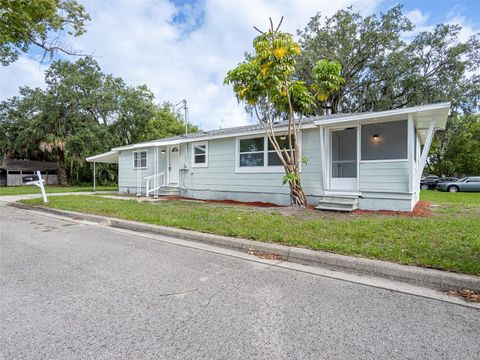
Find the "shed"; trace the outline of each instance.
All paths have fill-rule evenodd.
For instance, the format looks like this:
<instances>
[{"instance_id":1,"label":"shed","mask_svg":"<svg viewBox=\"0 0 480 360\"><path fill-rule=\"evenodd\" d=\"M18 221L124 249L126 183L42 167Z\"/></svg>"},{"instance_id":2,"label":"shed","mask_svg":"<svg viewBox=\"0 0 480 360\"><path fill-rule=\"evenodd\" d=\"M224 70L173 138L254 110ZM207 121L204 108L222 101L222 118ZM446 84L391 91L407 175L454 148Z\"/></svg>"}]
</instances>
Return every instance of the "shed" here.
<instances>
[{"instance_id":1,"label":"shed","mask_svg":"<svg viewBox=\"0 0 480 360\"><path fill-rule=\"evenodd\" d=\"M37 161L18 159L4 159L0 164L0 186L15 186L22 185L22 176L34 174L36 171L40 171L45 181L45 185L54 185L58 184L58 164L54 162Z\"/></svg>"}]
</instances>

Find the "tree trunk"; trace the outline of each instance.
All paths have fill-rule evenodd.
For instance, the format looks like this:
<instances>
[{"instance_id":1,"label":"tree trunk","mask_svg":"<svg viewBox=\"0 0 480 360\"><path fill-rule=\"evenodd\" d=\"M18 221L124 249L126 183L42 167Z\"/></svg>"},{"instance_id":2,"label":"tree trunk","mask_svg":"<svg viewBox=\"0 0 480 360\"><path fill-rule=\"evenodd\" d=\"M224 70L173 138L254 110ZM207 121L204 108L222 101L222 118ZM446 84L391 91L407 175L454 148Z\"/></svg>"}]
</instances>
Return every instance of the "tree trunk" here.
<instances>
[{"instance_id":1,"label":"tree trunk","mask_svg":"<svg viewBox=\"0 0 480 360\"><path fill-rule=\"evenodd\" d=\"M68 185L67 175L65 169L63 167L59 167L58 172L58 180L60 185Z\"/></svg>"},{"instance_id":2,"label":"tree trunk","mask_svg":"<svg viewBox=\"0 0 480 360\"><path fill-rule=\"evenodd\" d=\"M307 199L305 195L302 187L299 181L291 181L293 182L289 182L290 190L291 201L291 205L295 207L306 207L307 205Z\"/></svg>"}]
</instances>

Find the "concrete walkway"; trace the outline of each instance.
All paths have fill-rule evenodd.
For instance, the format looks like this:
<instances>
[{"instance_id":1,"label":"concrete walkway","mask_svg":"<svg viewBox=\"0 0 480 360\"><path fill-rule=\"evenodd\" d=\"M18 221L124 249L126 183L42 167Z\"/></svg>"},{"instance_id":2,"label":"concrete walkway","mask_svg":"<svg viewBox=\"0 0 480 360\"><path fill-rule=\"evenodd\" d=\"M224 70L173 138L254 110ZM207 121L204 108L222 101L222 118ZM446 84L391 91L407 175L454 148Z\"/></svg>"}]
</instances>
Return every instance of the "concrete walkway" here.
<instances>
[{"instance_id":1,"label":"concrete walkway","mask_svg":"<svg viewBox=\"0 0 480 360\"><path fill-rule=\"evenodd\" d=\"M6 195L0 196L0 202L12 203L21 200L40 198L43 196L39 193L37 194L24 194L10 195ZM49 196L56 196L77 195L85 195L108 194L116 193L117 192L105 191L99 191L95 192L69 192L51 193L47 193L47 200Z\"/></svg>"}]
</instances>

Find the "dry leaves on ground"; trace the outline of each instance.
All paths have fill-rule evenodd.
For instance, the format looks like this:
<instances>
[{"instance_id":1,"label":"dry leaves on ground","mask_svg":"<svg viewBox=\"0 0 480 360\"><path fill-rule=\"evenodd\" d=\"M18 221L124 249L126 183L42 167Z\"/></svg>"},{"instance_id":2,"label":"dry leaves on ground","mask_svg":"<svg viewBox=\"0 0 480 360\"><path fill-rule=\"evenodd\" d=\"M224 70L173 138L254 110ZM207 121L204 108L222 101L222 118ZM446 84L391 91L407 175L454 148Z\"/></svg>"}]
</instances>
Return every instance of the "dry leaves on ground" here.
<instances>
[{"instance_id":1,"label":"dry leaves on ground","mask_svg":"<svg viewBox=\"0 0 480 360\"><path fill-rule=\"evenodd\" d=\"M250 255L254 255L258 257L263 259L274 260L285 260L285 257L282 256L278 254L266 252L258 252L253 250L255 249L251 248L247 251Z\"/></svg>"},{"instance_id":2,"label":"dry leaves on ground","mask_svg":"<svg viewBox=\"0 0 480 360\"><path fill-rule=\"evenodd\" d=\"M457 296L461 297L466 301L471 302L480 303L480 293L470 290L463 290L455 291L451 290L453 291L448 291L448 295Z\"/></svg>"}]
</instances>

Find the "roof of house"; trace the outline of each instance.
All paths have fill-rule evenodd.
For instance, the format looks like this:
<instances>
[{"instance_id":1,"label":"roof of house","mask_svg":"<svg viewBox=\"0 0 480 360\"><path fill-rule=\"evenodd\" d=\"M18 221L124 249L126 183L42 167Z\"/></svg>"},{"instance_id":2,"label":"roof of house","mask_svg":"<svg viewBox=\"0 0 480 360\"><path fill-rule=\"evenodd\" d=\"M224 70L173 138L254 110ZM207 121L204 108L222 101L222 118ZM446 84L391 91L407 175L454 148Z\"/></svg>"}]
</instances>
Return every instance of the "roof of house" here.
<instances>
[{"instance_id":1,"label":"roof of house","mask_svg":"<svg viewBox=\"0 0 480 360\"><path fill-rule=\"evenodd\" d=\"M259 131L263 131L263 126L259 123L256 124L220 129L208 131L198 132L153 140L134 144L127 145L111 149L114 151L135 147L139 148L143 147L147 147L151 145L156 145L160 142L174 142L178 141L185 142L194 141L198 139L217 137L222 137L230 135L234 135ZM346 114L334 114L304 118L301 123L303 128L310 126L310 127L314 127L314 122L320 119L323 120L331 120L347 118L364 113L350 113ZM284 128L289 125L287 120L274 123L274 128Z\"/></svg>"},{"instance_id":2,"label":"roof of house","mask_svg":"<svg viewBox=\"0 0 480 360\"><path fill-rule=\"evenodd\" d=\"M19 171L19 170L26 171L53 171L58 170L58 164L54 162L40 161L27 160L19 159L4 159L2 163L0 163L0 169Z\"/></svg>"}]
</instances>

